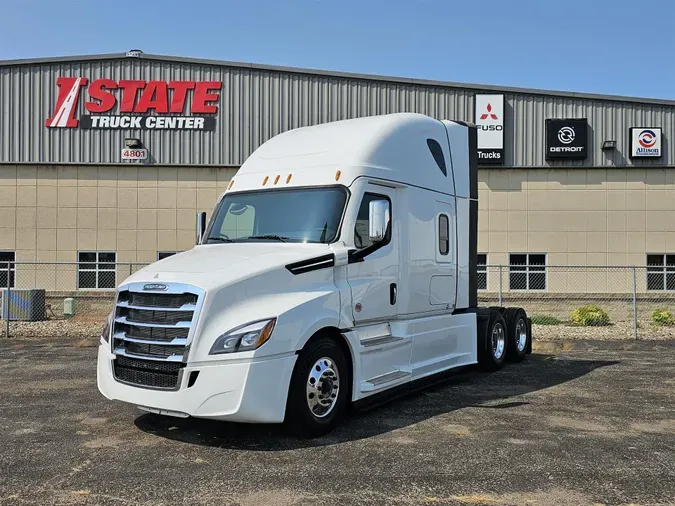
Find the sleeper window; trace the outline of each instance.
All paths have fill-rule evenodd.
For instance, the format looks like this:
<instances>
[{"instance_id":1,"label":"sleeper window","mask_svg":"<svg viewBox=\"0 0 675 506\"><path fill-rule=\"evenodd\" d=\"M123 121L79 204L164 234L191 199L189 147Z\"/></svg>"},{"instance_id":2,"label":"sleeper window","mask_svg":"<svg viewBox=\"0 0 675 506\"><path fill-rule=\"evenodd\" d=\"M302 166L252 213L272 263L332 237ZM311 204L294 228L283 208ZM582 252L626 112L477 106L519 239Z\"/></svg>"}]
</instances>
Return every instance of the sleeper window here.
<instances>
[{"instance_id":1,"label":"sleeper window","mask_svg":"<svg viewBox=\"0 0 675 506\"><path fill-rule=\"evenodd\" d=\"M447 215L441 214L439 217L439 251L441 255L447 255L449 251L449 220Z\"/></svg>"}]
</instances>

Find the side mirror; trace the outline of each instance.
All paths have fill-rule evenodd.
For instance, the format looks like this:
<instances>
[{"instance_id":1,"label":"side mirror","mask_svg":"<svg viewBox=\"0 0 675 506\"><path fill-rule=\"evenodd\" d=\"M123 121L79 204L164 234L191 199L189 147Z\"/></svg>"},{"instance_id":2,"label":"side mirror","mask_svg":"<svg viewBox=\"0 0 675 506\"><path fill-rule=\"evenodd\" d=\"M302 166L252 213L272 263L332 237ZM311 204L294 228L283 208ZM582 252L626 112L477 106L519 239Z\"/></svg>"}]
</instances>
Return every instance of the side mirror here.
<instances>
[{"instance_id":1,"label":"side mirror","mask_svg":"<svg viewBox=\"0 0 675 506\"><path fill-rule=\"evenodd\" d=\"M374 200L369 203L369 238L372 243L376 243L381 241L385 238L390 219L389 202L386 200Z\"/></svg>"},{"instance_id":2,"label":"side mirror","mask_svg":"<svg viewBox=\"0 0 675 506\"><path fill-rule=\"evenodd\" d=\"M198 212L197 215L197 234L196 243L197 245L201 244L206 227L206 212Z\"/></svg>"}]
</instances>

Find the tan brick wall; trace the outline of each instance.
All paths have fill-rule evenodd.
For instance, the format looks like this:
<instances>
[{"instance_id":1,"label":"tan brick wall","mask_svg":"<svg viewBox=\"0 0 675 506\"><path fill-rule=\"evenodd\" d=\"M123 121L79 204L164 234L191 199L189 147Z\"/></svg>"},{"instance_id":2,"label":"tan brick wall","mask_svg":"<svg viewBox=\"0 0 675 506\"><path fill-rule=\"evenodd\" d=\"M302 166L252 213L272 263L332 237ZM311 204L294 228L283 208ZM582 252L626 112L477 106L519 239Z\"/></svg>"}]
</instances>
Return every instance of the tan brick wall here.
<instances>
[{"instance_id":1,"label":"tan brick wall","mask_svg":"<svg viewBox=\"0 0 675 506\"><path fill-rule=\"evenodd\" d=\"M606 169L563 169L479 170L479 225L478 250L489 254L488 264L508 264L509 253L547 253L547 263L551 265L645 265L647 252L661 253L675 252L675 169L612 168Z\"/></svg>"},{"instance_id":2,"label":"tan brick wall","mask_svg":"<svg viewBox=\"0 0 675 506\"><path fill-rule=\"evenodd\" d=\"M236 170L228 168L145 166L64 166L0 165L0 250L16 251L16 260L77 261L77 251L117 251L119 261L155 261L158 251L172 251L188 249L194 245L196 212L202 211L210 212L218 196L226 187Z\"/></svg>"},{"instance_id":3,"label":"tan brick wall","mask_svg":"<svg viewBox=\"0 0 675 506\"><path fill-rule=\"evenodd\" d=\"M116 251L118 262L150 262L156 260L158 251L177 251L192 248L195 238L195 216L198 211L210 212L220 192L224 191L236 169L224 168L126 165L122 166L60 166L0 165L0 250L16 251L17 261L77 261L77 251ZM510 253L546 253L548 265L645 265L646 253L675 253L675 169L618 168L614 169L487 169L479 171L479 252L488 253L488 264L508 264ZM564 292L595 291L620 291L631 281L618 274L595 275L599 278L582 290L579 274L550 271L547 280L548 290ZM35 283L52 289L71 290L76 286L76 269L55 271L45 268L17 272L17 284L29 286ZM497 290L498 277L491 274L489 290ZM509 280L507 273L503 279L505 288Z\"/></svg>"}]
</instances>

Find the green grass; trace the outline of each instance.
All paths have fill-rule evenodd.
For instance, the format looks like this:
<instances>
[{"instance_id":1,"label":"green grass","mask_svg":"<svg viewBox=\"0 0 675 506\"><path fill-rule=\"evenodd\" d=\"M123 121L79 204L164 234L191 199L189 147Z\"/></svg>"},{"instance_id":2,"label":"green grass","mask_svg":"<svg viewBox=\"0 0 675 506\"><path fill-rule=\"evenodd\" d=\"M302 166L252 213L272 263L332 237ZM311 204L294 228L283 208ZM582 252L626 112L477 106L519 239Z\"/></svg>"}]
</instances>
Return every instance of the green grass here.
<instances>
[{"instance_id":1,"label":"green grass","mask_svg":"<svg viewBox=\"0 0 675 506\"><path fill-rule=\"evenodd\" d=\"M606 311L594 304L590 305L582 306L572 311L570 315L570 320L575 324L581 326L602 326L610 324L610 319Z\"/></svg>"},{"instance_id":2,"label":"green grass","mask_svg":"<svg viewBox=\"0 0 675 506\"><path fill-rule=\"evenodd\" d=\"M654 325L661 326L669 326L675 324L675 318L671 312L663 309L655 309L652 313L652 321Z\"/></svg>"},{"instance_id":3,"label":"green grass","mask_svg":"<svg viewBox=\"0 0 675 506\"><path fill-rule=\"evenodd\" d=\"M539 325L561 325L563 322L559 319L553 316L545 315L533 315L531 318L532 324Z\"/></svg>"}]
</instances>

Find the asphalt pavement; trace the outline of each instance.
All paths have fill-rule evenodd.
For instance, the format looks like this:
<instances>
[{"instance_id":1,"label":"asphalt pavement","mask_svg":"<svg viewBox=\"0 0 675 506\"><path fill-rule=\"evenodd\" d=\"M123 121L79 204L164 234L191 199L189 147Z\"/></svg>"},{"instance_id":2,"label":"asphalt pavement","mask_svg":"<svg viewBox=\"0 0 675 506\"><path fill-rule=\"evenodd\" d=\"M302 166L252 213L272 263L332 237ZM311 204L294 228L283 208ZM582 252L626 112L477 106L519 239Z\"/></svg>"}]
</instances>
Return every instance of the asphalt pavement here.
<instances>
[{"instance_id":1,"label":"asphalt pavement","mask_svg":"<svg viewBox=\"0 0 675 506\"><path fill-rule=\"evenodd\" d=\"M333 433L316 441L291 438L279 426L256 426L165 418L142 413L132 406L104 399L95 384L95 349L50 340L39 342L2 339L0 343L0 504L183 505L404 505L419 504L556 505L675 504L675 343L638 343L630 346L589 343L567 351L537 352L521 364L509 365L497 373L462 372L437 385L367 411L353 414Z\"/></svg>"}]
</instances>

